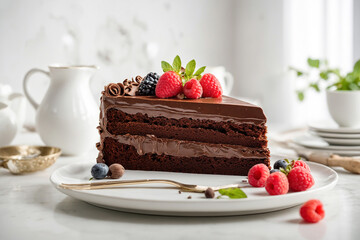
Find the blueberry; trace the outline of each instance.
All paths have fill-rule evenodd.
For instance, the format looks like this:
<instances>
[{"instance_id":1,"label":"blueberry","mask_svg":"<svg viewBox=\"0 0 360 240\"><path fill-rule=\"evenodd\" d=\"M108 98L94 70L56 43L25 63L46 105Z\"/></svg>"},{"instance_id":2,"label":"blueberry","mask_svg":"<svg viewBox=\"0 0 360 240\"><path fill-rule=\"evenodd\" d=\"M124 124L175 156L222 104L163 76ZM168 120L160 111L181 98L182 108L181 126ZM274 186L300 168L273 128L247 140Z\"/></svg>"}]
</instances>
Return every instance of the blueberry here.
<instances>
[{"instance_id":1,"label":"blueberry","mask_svg":"<svg viewBox=\"0 0 360 240\"><path fill-rule=\"evenodd\" d=\"M102 163L98 163L94 165L91 170L91 175L96 179L102 179L106 177L108 173L109 169L109 168L106 164Z\"/></svg>"},{"instance_id":2,"label":"blueberry","mask_svg":"<svg viewBox=\"0 0 360 240\"><path fill-rule=\"evenodd\" d=\"M288 164L285 160L277 160L274 164L274 169L279 169L281 168L286 169L286 168Z\"/></svg>"},{"instance_id":3,"label":"blueberry","mask_svg":"<svg viewBox=\"0 0 360 240\"><path fill-rule=\"evenodd\" d=\"M280 172L280 170L278 169L272 169L271 171L270 169L270 174L276 172Z\"/></svg>"}]
</instances>

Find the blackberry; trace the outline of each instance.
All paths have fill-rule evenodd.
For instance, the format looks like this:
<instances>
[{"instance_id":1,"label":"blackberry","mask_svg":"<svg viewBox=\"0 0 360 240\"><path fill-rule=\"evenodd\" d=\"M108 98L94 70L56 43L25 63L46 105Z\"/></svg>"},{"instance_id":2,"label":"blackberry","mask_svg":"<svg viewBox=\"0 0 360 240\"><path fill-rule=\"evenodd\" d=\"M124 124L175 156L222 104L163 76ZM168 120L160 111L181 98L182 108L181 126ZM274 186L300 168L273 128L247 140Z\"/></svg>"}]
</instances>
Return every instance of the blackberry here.
<instances>
[{"instance_id":1,"label":"blackberry","mask_svg":"<svg viewBox=\"0 0 360 240\"><path fill-rule=\"evenodd\" d=\"M160 77L157 73L151 72L147 74L142 81L139 86L138 93L138 95L147 96L154 96L155 94L155 89L158 81Z\"/></svg>"}]
</instances>

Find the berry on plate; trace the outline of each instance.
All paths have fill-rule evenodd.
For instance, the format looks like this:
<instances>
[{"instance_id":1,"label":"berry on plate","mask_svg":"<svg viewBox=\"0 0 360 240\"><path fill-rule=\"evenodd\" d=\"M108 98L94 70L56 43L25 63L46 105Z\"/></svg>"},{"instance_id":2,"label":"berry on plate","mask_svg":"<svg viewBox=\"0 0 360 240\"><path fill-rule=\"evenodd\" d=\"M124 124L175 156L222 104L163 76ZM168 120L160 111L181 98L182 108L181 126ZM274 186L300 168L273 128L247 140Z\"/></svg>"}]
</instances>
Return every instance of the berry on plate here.
<instances>
[{"instance_id":1,"label":"berry on plate","mask_svg":"<svg viewBox=\"0 0 360 240\"><path fill-rule=\"evenodd\" d=\"M285 174L281 172L276 172L271 174L269 174L271 175L267 178L265 186L266 191L271 195L280 195L285 194L288 192L289 188L289 183L287 178Z\"/></svg>"},{"instance_id":2,"label":"berry on plate","mask_svg":"<svg viewBox=\"0 0 360 240\"><path fill-rule=\"evenodd\" d=\"M300 160L295 160L291 162L292 168L298 167L302 167L308 170L309 171L311 171L310 168L304 161Z\"/></svg>"},{"instance_id":3,"label":"berry on plate","mask_svg":"<svg viewBox=\"0 0 360 240\"><path fill-rule=\"evenodd\" d=\"M265 164L256 164L249 170L248 175L248 180L250 185L254 187L264 187L267 179L268 178L270 174L269 169Z\"/></svg>"},{"instance_id":4,"label":"berry on plate","mask_svg":"<svg viewBox=\"0 0 360 240\"><path fill-rule=\"evenodd\" d=\"M287 161L283 159L279 160L277 160L274 164L274 169L279 169L281 168L286 169L286 168L288 165L289 164L288 161Z\"/></svg>"},{"instance_id":5,"label":"berry on plate","mask_svg":"<svg viewBox=\"0 0 360 240\"><path fill-rule=\"evenodd\" d=\"M292 168L288 174L287 177L288 177L289 185L290 189L294 191L304 191L310 188L314 185L315 182L313 176L312 176L310 171L302 167L298 166L299 167Z\"/></svg>"},{"instance_id":6,"label":"berry on plate","mask_svg":"<svg viewBox=\"0 0 360 240\"><path fill-rule=\"evenodd\" d=\"M151 72L147 74L142 81L139 86L138 93L138 95L145 96L154 96L155 94L156 85L157 85L159 78L160 78L158 74L153 72Z\"/></svg>"},{"instance_id":7,"label":"berry on plate","mask_svg":"<svg viewBox=\"0 0 360 240\"><path fill-rule=\"evenodd\" d=\"M300 214L303 219L307 222L311 223L315 223L318 222L324 218L325 214L325 212L323 208L323 205L320 200L313 199L308 201L300 208Z\"/></svg>"},{"instance_id":8,"label":"berry on plate","mask_svg":"<svg viewBox=\"0 0 360 240\"><path fill-rule=\"evenodd\" d=\"M125 168L120 164L116 163L114 163L110 165L108 175L113 179L117 179L122 177L125 172Z\"/></svg>"},{"instance_id":9,"label":"berry on plate","mask_svg":"<svg viewBox=\"0 0 360 240\"><path fill-rule=\"evenodd\" d=\"M194 79L192 79L185 83L183 90L184 95L188 98L193 99L197 99L201 97L203 92L203 91L202 87L198 80Z\"/></svg>"},{"instance_id":10,"label":"berry on plate","mask_svg":"<svg viewBox=\"0 0 360 240\"><path fill-rule=\"evenodd\" d=\"M280 171L279 169L272 169L271 171L270 169L270 174L277 172L281 172Z\"/></svg>"},{"instance_id":11,"label":"berry on plate","mask_svg":"<svg viewBox=\"0 0 360 240\"><path fill-rule=\"evenodd\" d=\"M91 175L96 179L102 179L106 177L108 173L109 169L109 168L106 164L102 163L98 163L94 165L91 170Z\"/></svg>"},{"instance_id":12,"label":"berry on plate","mask_svg":"<svg viewBox=\"0 0 360 240\"><path fill-rule=\"evenodd\" d=\"M214 75L210 73L207 73L203 75L200 81L200 83L203 89L203 97L206 97L217 98L222 96L223 91L219 81L218 80Z\"/></svg>"},{"instance_id":13,"label":"berry on plate","mask_svg":"<svg viewBox=\"0 0 360 240\"><path fill-rule=\"evenodd\" d=\"M171 71L167 71L169 72L166 72L160 77L156 86L155 92L157 97L162 98L170 98L175 96L179 94L182 90L182 82L179 74L175 72Z\"/></svg>"}]
</instances>

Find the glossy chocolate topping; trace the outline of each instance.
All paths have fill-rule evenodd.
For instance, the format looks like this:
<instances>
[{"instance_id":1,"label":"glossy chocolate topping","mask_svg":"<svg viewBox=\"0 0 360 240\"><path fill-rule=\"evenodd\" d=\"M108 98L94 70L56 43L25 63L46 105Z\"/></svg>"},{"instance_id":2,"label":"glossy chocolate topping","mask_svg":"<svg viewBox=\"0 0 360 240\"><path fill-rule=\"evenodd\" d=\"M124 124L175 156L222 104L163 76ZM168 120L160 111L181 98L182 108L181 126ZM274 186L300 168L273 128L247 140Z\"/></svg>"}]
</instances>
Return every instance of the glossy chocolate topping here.
<instances>
[{"instance_id":1,"label":"glossy chocolate topping","mask_svg":"<svg viewBox=\"0 0 360 240\"><path fill-rule=\"evenodd\" d=\"M135 114L139 112L146 114L150 117L155 117L162 116L168 118L180 119L184 117L194 119L208 119L216 121L232 121L238 123L265 124L266 118L261 108L246 102L240 100L225 96L221 98L203 98L194 100L184 99L162 99L151 96L139 96L113 97L103 96L102 103L102 116L104 116L107 109L112 108L116 108L129 114Z\"/></svg>"}]
</instances>

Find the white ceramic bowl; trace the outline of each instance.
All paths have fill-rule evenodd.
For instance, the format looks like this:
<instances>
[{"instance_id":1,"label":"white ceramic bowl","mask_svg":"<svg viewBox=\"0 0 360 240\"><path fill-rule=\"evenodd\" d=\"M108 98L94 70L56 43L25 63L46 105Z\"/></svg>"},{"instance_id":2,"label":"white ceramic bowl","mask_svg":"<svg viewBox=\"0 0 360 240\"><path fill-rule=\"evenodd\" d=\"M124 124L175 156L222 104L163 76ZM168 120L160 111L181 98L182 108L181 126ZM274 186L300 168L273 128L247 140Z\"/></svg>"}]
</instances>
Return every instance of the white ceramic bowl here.
<instances>
[{"instance_id":1,"label":"white ceramic bowl","mask_svg":"<svg viewBox=\"0 0 360 240\"><path fill-rule=\"evenodd\" d=\"M342 127L360 127L360 91L327 91L327 103L330 114L334 121Z\"/></svg>"}]
</instances>

